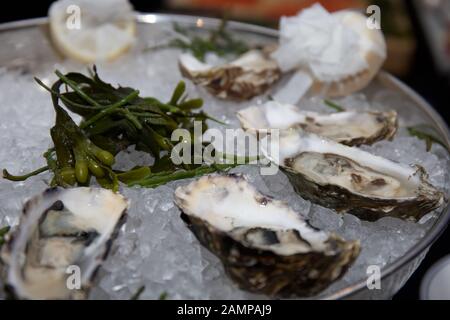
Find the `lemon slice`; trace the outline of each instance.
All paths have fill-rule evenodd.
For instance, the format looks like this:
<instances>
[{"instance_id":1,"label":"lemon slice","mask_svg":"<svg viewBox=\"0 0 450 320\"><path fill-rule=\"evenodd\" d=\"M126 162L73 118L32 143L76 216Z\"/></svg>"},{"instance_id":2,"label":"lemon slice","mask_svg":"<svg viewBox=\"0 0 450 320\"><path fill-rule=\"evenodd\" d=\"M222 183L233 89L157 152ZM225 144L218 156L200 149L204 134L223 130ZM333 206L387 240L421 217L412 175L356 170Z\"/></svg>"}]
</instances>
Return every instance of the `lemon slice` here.
<instances>
[{"instance_id":1,"label":"lemon slice","mask_svg":"<svg viewBox=\"0 0 450 320\"><path fill-rule=\"evenodd\" d=\"M136 25L133 13L133 8L127 0L61 0L52 4L49 10L50 32L54 43L58 50L66 56L85 63L89 63L113 60L128 50L133 44L135 40Z\"/></svg>"}]
</instances>

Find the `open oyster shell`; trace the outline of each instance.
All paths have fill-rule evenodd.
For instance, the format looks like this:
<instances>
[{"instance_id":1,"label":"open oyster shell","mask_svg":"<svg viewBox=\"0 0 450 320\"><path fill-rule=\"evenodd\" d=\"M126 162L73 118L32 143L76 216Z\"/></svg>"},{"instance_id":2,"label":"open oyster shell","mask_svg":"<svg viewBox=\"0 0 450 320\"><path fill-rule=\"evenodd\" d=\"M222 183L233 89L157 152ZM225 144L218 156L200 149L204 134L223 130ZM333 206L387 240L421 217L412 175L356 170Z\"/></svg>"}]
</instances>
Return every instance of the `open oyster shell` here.
<instances>
[{"instance_id":1,"label":"open oyster shell","mask_svg":"<svg viewBox=\"0 0 450 320\"><path fill-rule=\"evenodd\" d=\"M192 80L195 84L203 86L214 95L222 99L226 99L245 100L261 94L280 78L281 73L275 61L268 58L262 51L256 50L250 50L232 62L219 66L212 66L198 60L192 55L188 53L181 54L179 58L179 65L182 75Z\"/></svg>"},{"instance_id":2,"label":"open oyster shell","mask_svg":"<svg viewBox=\"0 0 450 320\"><path fill-rule=\"evenodd\" d=\"M347 211L363 219L371 221L387 216L391 216L416 221L429 212L439 207L446 201L443 193L438 190L428 182L425 170L418 166L407 166L369 153L354 147L349 147L301 130L290 130L282 133L279 139L273 139L269 136L263 137L262 146L264 155L280 166L286 174L297 192L304 198L326 207L341 211ZM274 154L272 150L277 150L279 154Z\"/></svg>"},{"instance_id":3,"label":"open oyster shell","mask_svg":"<svg viewBox=\"0 0 450 320\"><path fill-rule=\"evenodd\" d=\"M243 129L258 135L263 136L267 129L280 129L299 128L326 137L343 144L351 146L357 146L363 144L372 144L378 141L386 139L392 139L397 130L397 113L394 111L383 112L371 111L352 111L324 114L308 111L302 111L297 107L293 105L280 103L275 101L269 101L260 106L252 106L238 112L237 115Z\"/></svg>"},{"instance_id":4,"label":"open oyster shell","mask_svg":"<svg viewBox=\"0 0 450 320\"><path fill-rule=\"evenodd\" d=\"M10 236L7 242L2 248L1 257L2 261L5 266L5 282L7 290L13 297L24 299L82 299L86 298L92 279L102 262L106 257L120 226L124 221L127 202L122 196L105 189L95 189L82 187L69 189L52 188L26 202L19 226ZM73 282L68 278L71 274L76 275L77 271L75 267L79 268L79 279ZM79 280L80 287L76 286Z\"/></svg>"},{"instance_id":5,"label":"open oyster shell","mask_svg":"<svg viewBox=\"0 0 450 320\"><path fill-rule=\"evenodd\" d=\"M315 229L296 212L289 208L286 204L263 195L256 190L240 175L212 175L203 177L186 186L180 187L175 191L175 202L182 211L182 217L192 231L203 245L220 258L229 276L243 289L272 296L308 296L316 294L343 275L358 255L360 250L359 241L346 241L336 235Z\"/></svg>"}]
</instances>

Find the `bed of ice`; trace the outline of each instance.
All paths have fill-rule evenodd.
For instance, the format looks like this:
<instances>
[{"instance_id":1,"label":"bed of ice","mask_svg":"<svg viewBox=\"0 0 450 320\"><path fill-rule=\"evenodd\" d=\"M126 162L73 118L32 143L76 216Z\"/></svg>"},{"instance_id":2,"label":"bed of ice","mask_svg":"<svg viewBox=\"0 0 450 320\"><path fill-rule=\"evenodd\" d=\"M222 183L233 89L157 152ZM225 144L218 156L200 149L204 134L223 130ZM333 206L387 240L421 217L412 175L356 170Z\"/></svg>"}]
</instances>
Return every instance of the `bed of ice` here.
<instances>
[{"instance_id":1,"label":"bed of ice","mask_svg":"<svg viewBox=\"0 0 450 320\"><path fill-rule=\"evenodd\" d=\"M167 184L154 189L122 187L121 191L131 202L127 222L122 228L109 256L98 275L95 286L91 293L91 299L127 299L142 286L146 287L140 299L157 299L164 291L169 299L189 299L210 298L233 299L259 297L240 290L226 276L219 260L201 246L179 217L180 212L173 202L173 190L179 185L188 184L190 179ZM331 293L365 277L367 266L375 264L383 267L400 257L420 240L435 220L435 213L430 214L419 223L407 222L392 218L386 218L370 223L362 221L351 215L340 215L304 200L294 192L286 177L281 172L274 176L261 176L256 166L241 166L231 171L245 173L261 192L286 201L316 227L335 232L348 239L357 239L361 241L362 251L356 262L343 278L326 290L324 294ZM16 174L24 173L45 164L41 155L50 145L49 128L53 125L54 115L49 95L37 86L32 77L37 76L50 84L55 78L52 72L56 67L62 71L85 70L75 63L63 63L42 67L32 74L24 70L0 69L0 135L1 139L0 166ZM99 67L100 76L107 81L138 88L142 95L151 95L166 101L181 77L175 61L179 52L172 48L125 57L113 65ZM435 144L430 152L426 151L424 142L408 135L405 129L401 129L394 140L380 142L363 149L403 163L415 163L423 165L429 174L431 182L448 194L450 161L445 149ZM43 174L23 182L11 182L0 179L0 226L17 224L23 202L29 197L43 191L51 175ZM382 88L369 98L362 94L357 94L338 101L348 108L388 108L395 101L396 109L407 110L400 126L420 122L420 118L414 118L413 106L393 92ZM268 97L258 97L249 102L239 104L217 100L201 88L197 88L187 81L188 91L192 97L199 96L205 99L205 110L213 116L228 122L230 126L238 127L235 111L252 104L264 101ZM150 164L150 156L129 149L118 156L117 167L127 168L134 164ZM300 103L301 108L327 112L333 112L316 98L305 98Z\"/></svg>"}]
</instances>

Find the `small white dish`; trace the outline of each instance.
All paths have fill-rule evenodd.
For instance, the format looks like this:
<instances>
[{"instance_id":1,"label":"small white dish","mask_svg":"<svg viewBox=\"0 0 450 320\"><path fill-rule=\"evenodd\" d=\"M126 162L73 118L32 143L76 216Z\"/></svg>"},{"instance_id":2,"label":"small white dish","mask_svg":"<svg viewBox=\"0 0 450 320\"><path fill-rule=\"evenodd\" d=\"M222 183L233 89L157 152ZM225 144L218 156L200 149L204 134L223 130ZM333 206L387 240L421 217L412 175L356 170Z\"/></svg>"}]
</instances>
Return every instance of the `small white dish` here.
<instances>
[{"instance_id":1,"label":"small white dish","mask_svg":"<svg viewBox=\"0 0 450 320\"><path fill-rule=\"evenodd\" d=\"M450 255L447 255L432 266L426 273L421 283L420 292L420 300L450 300Z\"/></svg>"}]
</instances>

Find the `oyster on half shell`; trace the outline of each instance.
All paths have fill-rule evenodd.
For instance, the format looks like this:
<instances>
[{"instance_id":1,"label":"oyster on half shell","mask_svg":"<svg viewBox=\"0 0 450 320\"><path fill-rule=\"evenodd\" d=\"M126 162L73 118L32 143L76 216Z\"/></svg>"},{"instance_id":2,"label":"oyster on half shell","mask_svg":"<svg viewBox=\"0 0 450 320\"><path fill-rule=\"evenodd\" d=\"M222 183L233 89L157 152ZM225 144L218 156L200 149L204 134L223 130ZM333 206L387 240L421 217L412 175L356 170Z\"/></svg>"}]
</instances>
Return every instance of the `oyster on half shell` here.
<instances>
[{"instance_id":1,"label":"oyster on half shell","mask_svg":"<svg viewBox=\"0 0 450 320\"><path fill-rule=\"evenodd\" d=\"M293 105L280 103L275 101L268 101L262 105L249 107L238 112L237 115L243 129L258 135L263 136L267 129L280 129L299 128L331 139L337 142L347 145L352 146L364 144L371 144L384 139L392 139L397 130L397 113L394 111L383 112L371 111L350 111L327 114L323 114L309 111L302 111L297 107Z\"/></svg>"},{"instance_id":2,"label":"oyster on half shell","mask_svg":"<svg viewBox=\"0 0 450 320\"><path fill-rule=\"evenodd\" d=\"M14 297L22 299L82 299L86 298L92 279L102 262L106 257L112 242L125 218L125 213L128 203L122 196L109 190L82 187L68 189L52 188L26 202L19 226L10 236L6 244L2 247L1 260L5 267L5 278L6 290ZM81 277L72 283L68 278L71 275ZM79 280L80 287L75 286ZM68 286L71 282L74 286Z\"/></svg>"},{"instance_id":3,"label":"oyster on half shell","mask_svg":"<svg viewBox=\"0 0 450 320\"><path fill-rule=\"evenodd\" d=\"M222 99L226 99L245 100L261 94L280 78L281 73L275 61L267 57L264 52L257 50L250 50L232 62L218 66L214 66L201 62L192 55L188 53L181 54L179 58L179 65L182 75L190 79L196 84L204 87L215 96Z\"/></svg>"},{"instance_id":4,"label":"oyster on half shell","mask_svg":"<svg viewBox=\"0 0 450 320\"><path fill-rule=\"evenodd\" d=\"M329 234L314 228L296 212L289 208L284 202L267 197L260 193L240 175L212 175L203 177L185 186L177 188L175 195L175 202L182 211L182 217L200 242L221 260L229 276L243 289L272 296L310 296L316 294L343 275L359 254L360 249L358 241L346 241L334 234Z\"/></svg>"},{"instance_id":5,"label":"oyster on half shell","mask_svg":"<svg viewBox=\"0 0 450 320\"><path fill-rule=\"evenodd\" d=\"M419 166L407 166L369 153L354 147L349 147L301 130L291 130L282 132L279 139L273 139L269 136L263 138L262 151L266 157L281 167L288 177L297 193L304 198L320 205L340 211L347 211L363 219L371 221L387 216L391 216L416 221L429 212L439 207L446 201L443 193L428 182L425 170ZM279 154L271 154L272 150L277 150Z\"/></svg>"}]
</instances>

